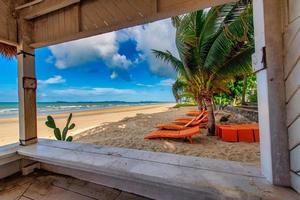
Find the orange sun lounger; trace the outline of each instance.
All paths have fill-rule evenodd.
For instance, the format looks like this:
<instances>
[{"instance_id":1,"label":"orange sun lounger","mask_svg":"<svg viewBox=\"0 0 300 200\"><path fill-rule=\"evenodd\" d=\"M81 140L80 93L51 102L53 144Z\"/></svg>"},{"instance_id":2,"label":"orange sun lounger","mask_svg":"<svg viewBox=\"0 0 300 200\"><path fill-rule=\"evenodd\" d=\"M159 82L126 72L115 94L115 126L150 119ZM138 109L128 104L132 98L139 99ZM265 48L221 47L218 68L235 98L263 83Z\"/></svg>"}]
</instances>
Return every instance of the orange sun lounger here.
<instances>
[{"instance_id":1,"label":"orange sun lounger","mask_svg":"<svg viewBox=\"0 0 300 200\"><path fill-rule=\"evenodd\" d=\"M190 122L192 120L177 120L172 123L174 123L180 125L184 125ZM200 123L207 123L208 121L207 117L202 120L201 121ZM200 124L199 123L198 124L199 120L194 121L191 125L193 126L194 125Z\"/></svg>"},{"instance_id":2,"label":"orange sun lounger","mask_svg":"<svg viewBox=\"0 0 300 200\"><path fill-rule=\"evenodd\" d=\"M195 127L188 128L181 130L175 130L177 131L171 130L159 130L151 132L145 136L145 139L149 139L166 138L173 138L180 139L180 138L184 139L188 139L191 144L193 143L192 138L192 136L200 133L199 130L200 132L199 126L193 126Z\"/></svg>"},{"instance_id":3,"label":"orange sun lounger","mask_svg":"<svg viewBox=\"0 0 300 200\"><path fill-rule=\"evenodd\" d=\"M201 119L194 118L186 123L180 124L176 124L176 122L174 123L162 124L158 124L156 127L160 129L171 130L181 130L187 127L197 126L201 124L202 125L203 123L203 127L206 126L205 120L206 120L207 115L205 115L200 118Z\"/></svg>"},{"instance_id":4,"label":"orange sun lounger","mask_svg":"<svg viewBox=\"0 0 300 200\"><path fill-rule=\"evenodd\" d=\"M201 110L203 111L191 111L187 113L187 115L191 112L192 112L197 115L192 115L195 117L180 117L175 119L175 121L190 121L194 119L198 120L199 119L205 114L207 114L207 111L205 110Z\"/></svg>"},{"instance_id":5,"label":"orange sun lounger","mask_svg":"<svg viewBox=\"0 0 300 200\"><path fill-rule=\"evenodd\" d=\"M207 110L200 110L202 111L198 110L192 110L194 111L189 111L189 112L185 114L188 116L197 116L203 113L207 113Z\"/></svg>"}]
</instances>

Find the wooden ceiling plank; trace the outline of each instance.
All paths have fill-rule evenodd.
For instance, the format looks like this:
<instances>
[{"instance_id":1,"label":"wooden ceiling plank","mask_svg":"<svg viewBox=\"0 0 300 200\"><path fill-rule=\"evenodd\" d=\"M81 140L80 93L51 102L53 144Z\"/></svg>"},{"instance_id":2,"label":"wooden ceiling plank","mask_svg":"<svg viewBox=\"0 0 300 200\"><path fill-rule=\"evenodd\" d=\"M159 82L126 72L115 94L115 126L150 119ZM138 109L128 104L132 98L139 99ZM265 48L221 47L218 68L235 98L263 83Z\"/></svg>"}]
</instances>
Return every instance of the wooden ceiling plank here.
<instances>
[{"instance_id":1,"label":"wooden ceiling plank","mask_svg":"<svg viewBox=\"0 0 300 200\"><path fill-rule=\"evenodd\" d=\"M61 9L80 2L80 0L65 0L58 4L55 4L51 6L45 8L29 14L24 17L24 19L28 20L32 20L33 19L50 13Z\"/></svg>"},{"instance_id":2,"label":"wooden ceiling plank","mask_svg":"<svg viewBox=\"0 0 300 200\"><path fill-rule=\"evenodd\" d=\"M43 1L45 0L34 0L34 1L21 5L16 7L15 10L20 10L28 7L33 6L37 4L42 2Z\"/></svg>"},{"instance_id":3,"label":"wooden ceiling plank","mask_svg":"<svg viewBox=\"0 0 300 200\"><path fill-rule=\"evenodd\" d=\"M37 47L41 47L83 38L93 36L104 33L142 24L147 23L177 15L180 15L192 11L226 3L232 2L237 0L214 0L213 2L209 0L171 0L173 1L165 0L127 0L128 4L136 10L135 13L141 12L143 16L134 18L133 20L111 21L108 19L114 19L111 13L106 10L108 9L105 5L106 0L87 0L78 5L82 6L81 7L81 14L80 22L82 29L77 32L68 33L68 32L62 30L59 35L56 39L47 38L43 40L35 40L30 46L37 48ZM117 9L111 6L110 6L111 9ZM122 8L124 12L126 12L125 8ZM155 7L158 10L155 13ZM93 26L94 23L98 26ZM107 25L103 25L104 22ZM53 14L57 14L56 12ZM116 0L109 0L114 1Z\"/></svg>"},{"instance_id":4,"label":"wooden ceiling plank","mask_svg":"<svg viewBox=\"0 0 300 200\"><path fill-rule=\"evenodd\" d=\"M125 16L128 19L126 20L131 20L137 16L139 16L137 10L131 6L128 2L129 1L120 0L116 0L115 3L116 5Z\"/></svg>"},{"instance_id":5,"label":"wooden ceiling plank","mask_svg":"<svg viewBox=\"0 0 300 200\"><path fill-rule=\"evenodd\" d=\"M98 1L96 5L95 3L95 6L90 6L84 7L84 3L83 6L80 8L84 11L81 12L81 23L85 26L81 27L86 30L92 29L96 27L100 28L101 27L107 26L108 22L110 23L108 24L112 23L112 17L111 20L107 20L107 16L111 14L107 13L105 9L101 9L102 7L102 5L100 1ZM90 12L85 12L85 10L90 10ZM103 17L105 17L106 15L106 18ZM85 14L82 14L83 13Z\"/></svg>"}]
</instances>

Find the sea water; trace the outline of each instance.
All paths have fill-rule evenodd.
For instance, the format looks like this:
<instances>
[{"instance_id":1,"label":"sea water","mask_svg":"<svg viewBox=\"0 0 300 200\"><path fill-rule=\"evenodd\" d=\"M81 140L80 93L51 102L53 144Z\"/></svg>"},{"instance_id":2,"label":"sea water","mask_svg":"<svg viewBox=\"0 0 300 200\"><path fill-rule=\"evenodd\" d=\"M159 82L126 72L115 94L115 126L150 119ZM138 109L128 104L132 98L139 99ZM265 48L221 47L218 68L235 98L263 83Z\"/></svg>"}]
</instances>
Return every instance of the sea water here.
<instances>
[{"instance_id":1,"label":"sea water","mask_svg":"<svg viewBox=\"0 0 300 200\"><path fill-rule=\"evenodd\" d=\"M37 103L37 109L38 115L58 114L59 113L73 112L87 110L95 110L115 107L119 107L137 105L141 105L156 104L161 102L129 102L113 101L109 102L107 101L105 102L41 102ZM0 102L0 116L1 118L10 117L17 117L18 115L18 103L14 102Z\"/></svg>"}]
</instances>

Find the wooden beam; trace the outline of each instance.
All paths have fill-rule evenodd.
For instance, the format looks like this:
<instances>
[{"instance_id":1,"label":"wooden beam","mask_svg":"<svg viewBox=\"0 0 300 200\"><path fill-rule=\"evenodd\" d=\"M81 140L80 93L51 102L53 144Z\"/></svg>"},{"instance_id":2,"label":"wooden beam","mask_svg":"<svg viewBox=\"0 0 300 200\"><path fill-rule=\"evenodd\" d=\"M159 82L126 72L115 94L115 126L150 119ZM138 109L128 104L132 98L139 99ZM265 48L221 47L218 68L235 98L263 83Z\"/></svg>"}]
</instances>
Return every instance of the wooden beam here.
<instances>
[{"instance_id":1,"label":"wooden beam","mask_svg":"<svg viewBox=\"0 0 300 200\"><path fill-rule=\"evenodd\" d=\"M19 10L32 6L42 2L43 1L45 0L34 0L34 1L24 4L15 8L15 10Z\"/></svg>"},{"instance_id":2,"label":"wooden beam","mask_svg":"<svg viewBox=\"0 0 300 200\"><path fill-rule=\"evenodd\" d=\"M158 11L158 0L153 0L152 6L152 10L153 14L157 13Z\"/></svg>"},{"instance_id":3,"label":"wooden beam","mask_svg":"<svg viewBox=\"0 0 300 200\"><path fill-rule=\"evenodd\" d=\"M141 6L135 10L141 9L143 16L137 16L136 17L137 13L131 13L134 17L129 20L127 18L115 20L110 23L109 24L106 20L103 24L103 19L111 17L107 14L102 14L106 12L101 12L102 16L97 18L99 13L95 11L101 11L101 7L99 7L99 2L102 2L102 0L95 0L93 1L82 1L79 7L79 20L81 20L77 23L84 27L77 32L72 30L74 32L70 32L64 31L61 27L59 34L54 37L54 38L47 35L47 33L42 36L44 37L35 37L34 42L30 44L31 47L36 48L60 43L92 36L129 27L151 22L162 19L177 15L183 14L187 12L201 9L225 3L232 2L238 0L216 0L212 2L207 0L191 0L187 1L177 0L170 1L168 0L153 0L145 6ZM58 24L53 24L48 21L57 13L53 13L52 16L48 15L48 19L38 20L40 19L35 20L36 25L40 20L45 26L46 24L49 31L54 26L58 26ZM82 21L82 19L87 16L89 16L91 20ZM36 34L43 31L38 28L34 30ZM113 0L110 1L116 1L116 5L118 1ZM129 1L130 4L134 1ZM139 2L140 6L142 2ZM88 7L90 9L85 9Z\"/></svg>"},{"instance_id":4,"label":"wooden beam","mask_svg":"<svg viewBox=\"0 0 300 200\"><path fill-rule=\"evenodd\" d=\"M32 20L33 19L50 13L58 10L80 2L80 0L65 0L60 3L52 5L52 6L47 7L43 9L38 10L29 14L24 17L24 19L28 20Z\"/></svg>"},{"instance_id":5,"label":"wooden beam","mask_svg":"<svg viewBox=\"0 0 300 200\"><path fill-rule=\"evenodd\" d=\"M17 43L16 42L4 39L1 39L0 37L0 43L2 43L13 46L17 46Z\"/></svg>"}]
</instances>

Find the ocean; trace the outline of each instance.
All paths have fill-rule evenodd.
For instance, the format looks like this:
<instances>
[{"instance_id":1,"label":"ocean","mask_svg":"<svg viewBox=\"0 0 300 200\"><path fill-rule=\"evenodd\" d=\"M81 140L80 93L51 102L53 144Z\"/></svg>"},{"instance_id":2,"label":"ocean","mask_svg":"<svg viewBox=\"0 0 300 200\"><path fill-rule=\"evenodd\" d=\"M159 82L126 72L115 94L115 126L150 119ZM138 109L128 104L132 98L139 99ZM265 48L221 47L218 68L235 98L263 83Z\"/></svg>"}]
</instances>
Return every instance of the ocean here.
<instances>
[{"instance_id":1,"label":"ocean","mask_svg":"<svg viewBox=\"0 0 300 200\"><path fill-rule=\"evenodd\" d=\"M73 112L87 110L94 110L107 108L118 107L137 105L148 105L153 104L164 103L166 102L127 102L115 101L107 102L109 101L105 102L41 102L37 103L37 109L38 115L45 115L63 113L69 112ZM18 115L18 103L14 102L0 102L0 118L11 117L17 117Z\"/></svg>"}]
</instances>

